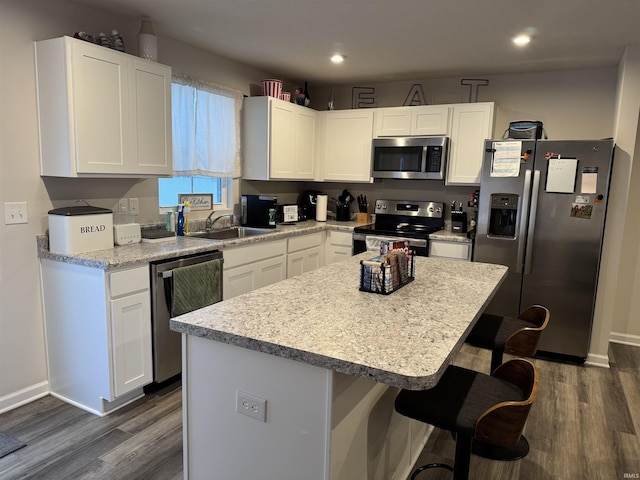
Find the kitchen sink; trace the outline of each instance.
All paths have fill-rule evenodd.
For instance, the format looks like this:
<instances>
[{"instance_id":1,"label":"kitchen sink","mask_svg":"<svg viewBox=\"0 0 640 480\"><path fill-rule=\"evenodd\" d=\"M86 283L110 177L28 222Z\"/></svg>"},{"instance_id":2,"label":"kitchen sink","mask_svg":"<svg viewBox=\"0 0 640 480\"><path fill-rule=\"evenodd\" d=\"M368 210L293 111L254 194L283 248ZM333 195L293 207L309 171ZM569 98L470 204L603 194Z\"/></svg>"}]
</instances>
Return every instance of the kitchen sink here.
<instances>
[{"instance_id":1,"label":"kitchen sink","mask_svg":"<svg viewBox=\"0 0 640 480\"><path fill-rule=\"evenodd\" d=\"M233 227L215 230L212 230L208 232L195 232L190 234L190 237L195 238L200 238L218 240L222 240L238 238L242 238L267 234L275 232L275 229L245 227Z\"/></svg>"}]
</instances>

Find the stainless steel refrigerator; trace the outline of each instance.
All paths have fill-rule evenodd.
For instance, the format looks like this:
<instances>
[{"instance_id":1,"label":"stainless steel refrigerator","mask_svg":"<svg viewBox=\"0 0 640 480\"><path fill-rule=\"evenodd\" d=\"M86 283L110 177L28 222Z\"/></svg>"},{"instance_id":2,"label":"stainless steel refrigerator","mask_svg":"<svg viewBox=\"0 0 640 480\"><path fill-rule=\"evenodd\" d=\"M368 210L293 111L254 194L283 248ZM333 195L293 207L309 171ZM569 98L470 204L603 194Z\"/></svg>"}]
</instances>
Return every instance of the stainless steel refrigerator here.
<instances>
[{"instance_id":1,"label":"stainless steel refrigerator","mask_svg":"<svg viewBox=\"0 0 640 480\"><path fill-rule=\"evenodd\" d=\"M589 141L522 140L505 139L486 142L482 172L474 261L508 265L508 277L488 307L486 313L515 316L529 305L542 304L550 309L551 317L538 349L540 354L583 363L588 354L600 262L614 145L612 139Z\"/></svg>"}]
</instances>

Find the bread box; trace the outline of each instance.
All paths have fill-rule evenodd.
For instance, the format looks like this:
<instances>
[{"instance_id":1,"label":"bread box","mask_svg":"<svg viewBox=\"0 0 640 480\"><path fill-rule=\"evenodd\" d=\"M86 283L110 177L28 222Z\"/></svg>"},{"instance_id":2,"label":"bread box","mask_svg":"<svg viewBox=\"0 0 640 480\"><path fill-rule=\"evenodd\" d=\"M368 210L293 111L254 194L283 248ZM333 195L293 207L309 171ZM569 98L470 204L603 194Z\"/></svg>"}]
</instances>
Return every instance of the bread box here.
<instances>
[{"instance_id":1,"label":"bread box","mask_svg":"<svg viewBox=\"0 0 640 480\"><path fill-rule=\"evenodd\" d=\"M52 253L70 254L112 248L114 244L113 223L113 214L112 210L86 205L81 206L75 206L58 208L48 211L49 235L49 248Z\"/></svg>"}]
</instances>

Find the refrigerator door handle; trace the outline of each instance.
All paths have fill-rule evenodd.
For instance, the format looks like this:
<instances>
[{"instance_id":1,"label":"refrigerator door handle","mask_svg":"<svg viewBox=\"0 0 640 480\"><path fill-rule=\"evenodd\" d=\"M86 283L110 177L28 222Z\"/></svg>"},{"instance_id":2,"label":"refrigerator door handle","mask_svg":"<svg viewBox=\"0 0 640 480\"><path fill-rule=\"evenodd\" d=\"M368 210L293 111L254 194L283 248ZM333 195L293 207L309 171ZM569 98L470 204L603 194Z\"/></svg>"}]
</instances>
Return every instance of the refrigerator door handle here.
<instances>
[{"instance_id":1,"label":"refrigerator door handle","mask_svg":"<svg viewBox=\"0 0 640 480\"><path fill-rule=\"evenodd\" d=\"M527 169L525 173L523 195L522 211L520 217L520 221L518 239L517 256L516 273L522 273L524 264L525 246L525 238L527 231L527 219L526 215L529 209L531 182L531 170Z\"/></svg>"},{"instance_id":2,"label":"refrigerator door handle","mask_svg":"<svg viewBox=\"0 0 640 480\"><path fill-rule=\"evenodd\" d=\"M533 246L533 240L535 229L540 181L540 170L535 170L531 198L531 209L529 217L529 226L527 238L524 273L529 275L531 269Z\"/></svg>"}]
</instances>

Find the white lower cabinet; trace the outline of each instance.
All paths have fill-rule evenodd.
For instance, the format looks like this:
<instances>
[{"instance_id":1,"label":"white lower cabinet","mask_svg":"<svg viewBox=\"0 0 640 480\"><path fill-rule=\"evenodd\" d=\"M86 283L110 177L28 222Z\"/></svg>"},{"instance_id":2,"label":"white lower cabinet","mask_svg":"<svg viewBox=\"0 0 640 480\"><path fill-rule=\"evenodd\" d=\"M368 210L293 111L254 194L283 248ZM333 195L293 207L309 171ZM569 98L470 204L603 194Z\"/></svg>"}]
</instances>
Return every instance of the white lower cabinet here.
<instances>
[{"instance_id":1,"label":"white lower cabinet","mask_svg":"<svg viewBox=\"0 0 640 480\"><path fill-rule=\"evenodd\" d=\"M107 272L97 268L42 259L41 268L50 389L51 394L72 404L98 415L103 415L143 395L142 387L152 382L153 377L149 277L149 265Z\"/></svg>"},{"instance_id":2,"label":"white lower cabinet","mask_svg":"<svg viewBox=\"0 0 640 480\"><path fill-rule=\"evenodd\" d=\"M286 239L269 242L262 242L258 244L225 249L223 253L224 260L223 279L223 299L228 299L277 282L286 279Z\"/></svg>"},{"instance_id":3,"label":"white lower cabinet","mask_svg":"<svg viewBox=\"0 0 640 480\"><path fill-rule=\"evenodd\" d=\"M328 264L340 261L352 256L352 233L339 231L328 231L327 233L325 245L326 253L326 264Z\"/></svg>"},{"instance_id":4,"label":"white lower cabinet","mask_svg":"<svg viewBox=\"0 0 640 480\"><path fill-rule=\"evenodd\" d=\"M430 239L429 244L429 257L440 258L447 258L460 260L471 261L473 244L470 239L459 241L451 241Z\"/></svg>"},{"instance_id":5,"label":"white lower cabinet","mask_svg":"<svg viewBox=\"0 0 640 480\"><path fill-rule=\"evenodd\" d=\"M287 279L316 269L325 265L324 254L324 232L318 232L316 233L288 238L287 255Z\"/></svg>"},{"instance_id":6,"label":"white lower cabinet","mask_svg":"<svg viewBox=\"0 0 640 480\"><path fill-rule=\"evenodd\" d=\"M113 376L114 392L116 397L124 394L137 387L150 382L152 378L150 330L150 300L149 291L124 296L110 301L110 310L112 323Z\"/></svg>"}]
</instances>

